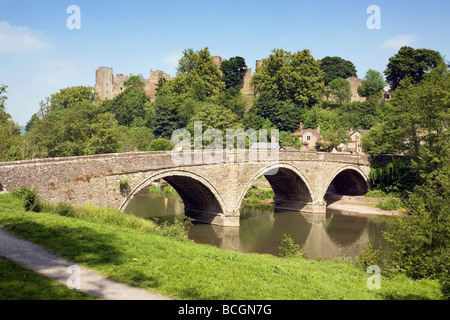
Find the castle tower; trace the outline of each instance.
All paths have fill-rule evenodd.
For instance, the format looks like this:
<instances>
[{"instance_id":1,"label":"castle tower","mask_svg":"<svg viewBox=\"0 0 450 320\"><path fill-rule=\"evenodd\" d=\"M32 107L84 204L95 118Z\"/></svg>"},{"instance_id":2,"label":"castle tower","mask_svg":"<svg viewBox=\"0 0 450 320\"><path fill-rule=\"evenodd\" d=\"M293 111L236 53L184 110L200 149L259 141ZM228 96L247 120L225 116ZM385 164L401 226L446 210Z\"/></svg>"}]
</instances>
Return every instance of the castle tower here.
<instances>
[{"instance_id":1,"label":"castle tower","mask_svg":"<svg viewBox=\"0 0 450 320\"><path fill-rule=\"evenodd\" d=\"M96 70L96 79L94 89L102 101L106 99L114 99L114 82L113 69L108 67L101 67Z\"/></svg>"}]
</instances>

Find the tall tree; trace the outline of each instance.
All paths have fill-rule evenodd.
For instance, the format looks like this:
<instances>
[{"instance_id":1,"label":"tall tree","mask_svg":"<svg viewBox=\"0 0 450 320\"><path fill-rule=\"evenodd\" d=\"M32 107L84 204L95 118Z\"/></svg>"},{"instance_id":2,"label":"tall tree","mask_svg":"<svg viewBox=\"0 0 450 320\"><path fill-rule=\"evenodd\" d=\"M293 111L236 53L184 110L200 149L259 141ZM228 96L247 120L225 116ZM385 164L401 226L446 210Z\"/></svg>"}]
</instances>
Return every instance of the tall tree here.
<instances>
[{"instance_id":1,"label":"tall tree","mask_svg":"<svg viewBox=\"0 0 450 320\"><path fill-rule=\"evenodd\" d=\"M10 115L6 112L5 107L5 102L7 98L6 93L7 86L1 84L0 89L0 161L17 160L16 155L17 146L19 142L20 128L12 119Z\"/></svg>"},{"instance_id":2,"label":"tall tree","mask_svg":"<svg viewBox=\"0 0 450 320\"><path fill-rule=\"evenodd\" d=\"M208 48L203 49L195 52L193 49L187 49L183 51L183 56L179 61L179 65L177 71L177 77L164 85L171 93L187 97L192 97L194 90L194 86L197 82L197 90L198 88L199 80L205 85L205 93L207 97L217 94L226 88L219 70L215 65L211 56Z\"/></svg>"},{"instance_id":3,"label":"tall tree","mask_svg":"<svg viewBox=\"0 0 450 320\"><path fill-rule=\"evenodd\" d=\"M350 83L346 80L341 78L337 78L332 81L329 84L327 90L328 88L327 94L331 97L338 100L341 106L343 102L350 102L352 94L351 89Z\"/></svg>"},{"instance_id":4,"label":"tall tree","mask_svg":"<svg viewBox=\"0 0 450 320\"><path fill-rule=\"evenodd\" d=\"M300 107L310 107L320 101L324 91L323 73L320 67L320 63L314 59L309 50L305 50L294 53L289 52L282 49L274 49L269 57L265 59L261 67L257 68L256 72L252 79L252 82L257 92L269 91L278 100L286 101L290 100Z\"/></svg>"},{"instance_id":5,"label":"tall tree","mask_svg":"<svg viewBox=\"0 0 450 320\"><path fill-rule=\"evenodd\" d=\"M386 84L381 73L373 69L369 69L366 73L364 78L357 90L359 95L363 97L370 98L380 98L382 91Z\"/></svg>"},{"instance_id":6,"label":"tall tree","mask_svg":"<svg viewBox=\"0 0 450 320\"><path fill-rule=\"evenodd\" d=\"M120 125L131 126L132 124L137 118L144 119L146 115L146 106L150 101L150 99L144 90L145 83L142 76L131 76L128 80L124 82L125 90L115 97L112 103L104 102L105 110L113 113Z\"/></svg>"},{"instance_id":7,"label":"tall tree","mask_svg":"<svg viewBox=\"0 0 450 320\"><path fill-rule=\"evenodd\" d=\"M222 62L220 69L222 71L226 89L233 89L237 92L239 92L240 87L242 84L247 68L247 66L243 57L236 56L231 58L228 60Z\"/></svg>"},{"instance_id":8,"label":"tall tree","mask_svg":"<svg viewBox=\"0 0 450 320\"><path fill-rule=\"evenodd\" d=\"M351 61L345 60L339 57L331 57L327 56L321 60L320 68L324 74L324 79L325 85L330 84L334 80L338 78L346 79L350 77L357 77L357 71L354 65Z\"/></svg>"},{"instance_id":9,"label":"tall tree","mask_svg":"<svg viewBox=\"0 0 450 320\"><path fill-rule=\"evenodd\" d=\"M424 75L436 67L445 63L440 53L436 51L428 49L415 49L405 46L400 49L396 55L390 58L385 72L386 79L392 90L395 90L400 84L403 79L409 77L413 83L419 83L422 79Z\"/></svg>"}]
</instances>

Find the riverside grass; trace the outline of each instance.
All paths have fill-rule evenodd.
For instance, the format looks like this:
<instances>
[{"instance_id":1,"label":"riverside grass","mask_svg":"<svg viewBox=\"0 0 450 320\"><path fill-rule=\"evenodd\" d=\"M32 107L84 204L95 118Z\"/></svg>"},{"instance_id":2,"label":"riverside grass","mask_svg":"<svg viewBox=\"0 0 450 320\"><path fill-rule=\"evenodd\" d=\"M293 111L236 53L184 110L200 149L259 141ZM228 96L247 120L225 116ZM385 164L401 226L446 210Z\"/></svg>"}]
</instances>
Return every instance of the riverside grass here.
<instances>
[{"instance_id":1,"label":"riverside grass","mask_svg":"<svg viewBox=\"0 0 450 320\"><path fill-rule=\"evenodd\" d=\"M127 216L125 224L118 215L126 215L114 210L91 206L83 208L83 217L64 217L46 212L39 213L25 212L20 201L9 195L0 195L0 223L11 233L40 245L56 254L81 265L97 271L114 280L134 286L144 288L177 299L232 300L312 300L316 299L327 300L348 299L355 300L378 299L441 299L439 282L428 280L414 281L402 275L387 278L381 277L381 290L369 290L366 285L369 274L347 262L337 259L329 261L311 261L300 257L280 258L269 255L239 253L234 251L228 251L159 233L145 220L132 216Z\"/></svg>"}]
</instances>

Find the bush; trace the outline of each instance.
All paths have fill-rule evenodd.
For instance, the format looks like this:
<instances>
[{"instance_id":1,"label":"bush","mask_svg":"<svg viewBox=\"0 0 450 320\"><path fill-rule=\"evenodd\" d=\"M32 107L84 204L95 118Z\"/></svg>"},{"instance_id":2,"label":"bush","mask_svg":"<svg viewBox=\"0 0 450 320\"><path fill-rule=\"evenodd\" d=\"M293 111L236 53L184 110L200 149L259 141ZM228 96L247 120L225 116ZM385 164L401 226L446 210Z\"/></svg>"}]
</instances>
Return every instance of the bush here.
<instances>
[{"instance_id":1,"label":"bush","mask_svg":"<svg viewBox=\"0 0 450 320\"><path fill-rule=\"evenodd\" d=\"M383 262L383 253L380 249L374 250L372 245L370 242L361 252L359 256L355 257L355 265L365 270L370 266L374 265L381 266Z\"/></svg>"},{"instance_id":2,"label":"bush","mask_svg":"<svg viewBox=\"0 0 450 320\"><path fill-rule=\"evenodd\" d=\"M149 148L149 151L168 151L173 150L174 146L174 144L169 140L163 138L159 138L152 141Z\"/></svg>"},{"instance_id":3,"label":"bush","mask_svg":"<svg viewBox=\"0 0 450 320\"><path fill-rule=\"evenodd\" d=\"M281 246L279 247L280 251L280 256L285 258L289 257L300 256L306 257L306 255L302 250L299 244L296 244L290 235L284 234L284 237L281 242Z\"/></svg>"},{"instance_id":4,"label":"bush","mask_svg":"<svg viewBox=\"0 0 450 320\"><path fill-rule=\"evenodd\" d=\"M398 210L402 208L402 202L396 199L390 199L386 201L381 201L375 206L378 208L382 210L389 211L394 210Z\"/></svg>"},{"instance_id":5,"label":"bush","mask_svg":"<svg viewBox=\"0 0 450 320\"><path fill-rule=\"evenodd\" d=\"M72 206L72 205L65 203L60 203L54 207L52 211L53 214L56 214L61 216L70 217L77 217L76 211L75 210Z\"/></svg>"},{"instance_id":6,"label":"bush","mask_svg":"<svg viewBox=\"0 0 450 320\"><path fill-rule=\"evenodd\" d=\"M375 189L373 189L366 193L365 197L376 198L386 198L387 196L387 195L384 191Z\"/></svg>"},{"instance_id":7,"label":"bush","mask_svg":"<svg viewBox=\"0 0 450 320\"><path fill-rule=\"evenodd\" d=\"M40 212L42 210L42 206L40 201L36 190L22 186L22 187L13 190L13 195L18 198L22 200L23 204L24 207L26 211L36 212Z\"/></svg>"}]
</instances>

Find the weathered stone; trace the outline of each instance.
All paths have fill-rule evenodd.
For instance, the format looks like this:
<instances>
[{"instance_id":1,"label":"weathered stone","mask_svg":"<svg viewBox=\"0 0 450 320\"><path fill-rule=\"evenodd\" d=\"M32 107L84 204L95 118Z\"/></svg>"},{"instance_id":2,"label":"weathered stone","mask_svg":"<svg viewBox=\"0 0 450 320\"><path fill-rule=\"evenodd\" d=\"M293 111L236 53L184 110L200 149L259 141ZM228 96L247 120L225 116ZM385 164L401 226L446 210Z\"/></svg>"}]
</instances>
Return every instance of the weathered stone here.
<instances>
[{"instance_id":1,"label":"weathered stone","mask_svg":"<svg viewBox=\"0 0 450 320\"><path fill-rule=\"evenodd\" d=\"M281 151L277 160L250 161L250 151L246 151L241 162L202 164L187 164L175 165L171 157L171 152L144 152L98 155L77 157L41 159L0 163L0 184L4 190L10 191L21 186L36 188L42 198L52 203L67 202L78 205L89 203L118 209L123 211L136 194L162 178L174 187L184 201L187 216L194 216L201 222L231 226L239 225L239 211L246 193L252 185L261 175L265 175L275 194L275 209L293 210L324 215L326 206L324 199L326 191L332 183L337 191L350 194L363 194L368 190L370 163L370 156L324 153L300 152L291 152ZM226 152L222 159L238 159L238 151ZM188 152L188 158L194 159L194 152Z\"/></svg>"}]
</instances>

